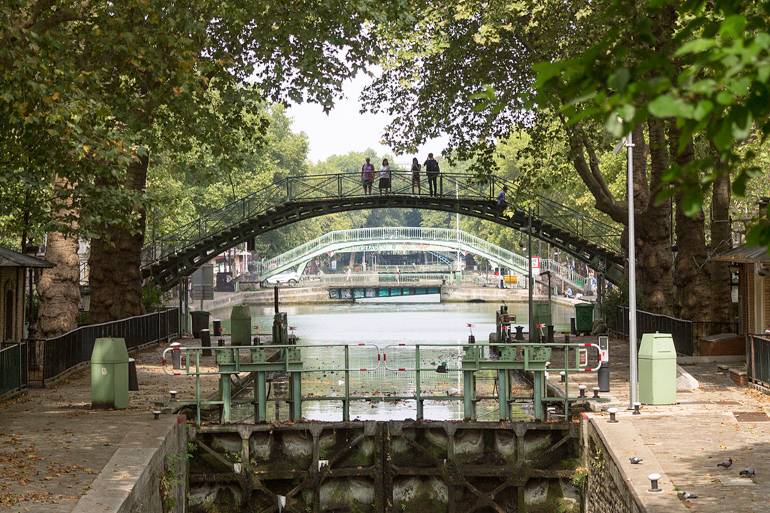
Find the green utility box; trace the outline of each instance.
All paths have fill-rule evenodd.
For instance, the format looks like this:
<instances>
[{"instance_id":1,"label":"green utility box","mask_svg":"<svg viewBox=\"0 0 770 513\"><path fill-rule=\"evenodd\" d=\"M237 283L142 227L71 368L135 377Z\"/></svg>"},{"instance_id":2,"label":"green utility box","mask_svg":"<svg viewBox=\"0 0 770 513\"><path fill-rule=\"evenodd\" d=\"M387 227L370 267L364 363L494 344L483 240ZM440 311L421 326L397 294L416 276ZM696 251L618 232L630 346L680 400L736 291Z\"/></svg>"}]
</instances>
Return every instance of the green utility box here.
<instances>
[{"instance_id":1,"label":"green utility box","mask_svg":"<svg viewBox=\"0 0 770 513\"><path fill-rule=\"evenodd\" d=\"M537 326L541 324L545 326L552 325L551 307L550 302L546 301L535 301L533 304L533 323L534 329L537 329Z\"/></svg>"},{"instance_id":2,"label":"green utility box","mask_svg":"<svg viewBox=\"0 0 770 513\"><path fill-rule=\"evenodd\" d=\"M579 303L575 305L575 328L578 333L591 333L593 328L594 303Z\"/></svg>"},{"instance_id":3,"label":"green utility box","mask_svg":"<svg viewBox=\"0 0 770 513\"><path fill-rule=\"evenodd\" d=\"M231 322L231 346L247 346L251 345L251 328L252 320L249 307L245 305L237 305L232 308L230 320Z\"/></svg>"},{"instance_id":4,"label":"green utility box","mask_svg":"<svg viewBox=\"0 0 770 513\"><path fill-rule=\"evenodd\" d=\"M128 407L128 368L129 358L124 338L97 338L95 342L91 357L91 390L92 408L106 408L123 409Z\"/></svg>"},{"instance_id":5,"label":"green utility box","mask_svg":"<svg viewBox=\"0 0 770 513\"><path fill-rule=\"evenodd\" d=\"M657 333L643 334L638 356L639 399L642 404L657 405L676 404L677 376L677 365L675 345L671 334Z\"/></svg>"}]
</instances>

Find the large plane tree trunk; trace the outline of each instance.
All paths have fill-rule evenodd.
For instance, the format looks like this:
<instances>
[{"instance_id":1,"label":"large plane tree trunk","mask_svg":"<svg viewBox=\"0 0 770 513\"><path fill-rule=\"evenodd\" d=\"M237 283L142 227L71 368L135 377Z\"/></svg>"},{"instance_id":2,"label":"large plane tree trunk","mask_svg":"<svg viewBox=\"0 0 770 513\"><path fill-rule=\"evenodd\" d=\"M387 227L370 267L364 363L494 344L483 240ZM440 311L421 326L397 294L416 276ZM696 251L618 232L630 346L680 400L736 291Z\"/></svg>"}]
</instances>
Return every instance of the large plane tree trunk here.
<instances>
[{"instance_id":1,"label":"large plane tree trunk","mask_svg":"<svg viewBox=\"0 0 770 513\"><path fill-rule=\"evenodd\" d=\"M129 204L121 211L113 214L128 217L132 214L138 214L131 225L114 228L104 232L102 238L92 240L89 260L91 293L90 308L90 321L96 323L105 322L143 314L141 266L141 251L143 243L146 221L146 216L143 207L133 212ZM139 193L145 188L149 160L146 155L136 157L128 167L125 186Z\"/></svg>"},{"instance_id":2,"label":"large plane tree trunk","mask_svg":"<svg viewBox=\"0 0 770 513\"><path fill-rule=\"evenodd\" d=\"M659 313L670 313L672 304L672 284L671 273L672 261L670 243L670 206L666 203L658 205L654 199L660 187L662 175L668 164L663 127L654 121L650 126L650 147L645 143L645 130L640 125L634 132L634 157L635 243L637 263L637 297L640 308ZM592 146L589 138L581 132L580 127L564 127L571 149L570 153L574 167L596 200L596 208L607 214L615 221L624 225L623 252L627 246L627 211L625 199L615 200L601 172L598 156ZM651 166L647 165L649 155Z\"/></svg>"},{"instance_id":3,"label":"large plane tree trunk","mask_svg":"<svg viewBox=\"0 0 770 513\"><path fill-rule=\"evenodd\" d=\"M731 248L732 244L731 227L729 209L731 197L730 184L730 175L728 170L722 170L713 185L712 196L710 231L711 236L710 251L712 256ZM712 303L712 320L726 322L730 320L731 304L731 278L728 262L719 262L711 260L710 265L711 291Z\"/></svg>"},{"instance_id":4,"label":"large plane tree trunk","mask_svg":"<svg viewBox=\"0 0 770 513\"><path fill-rule=\"evenodd\" d=\"M709 286L709 269L707 265L708 256L706 247L704 215L702 209L693 216L687 216L684 211L683 204L683 197L681 193L676 195L675 225L677 251L675 260L674 283L676 287L675 316L694 321L706 321L710 319L711 313L711 302ZM691 141L676 157L676 163L681 166L685 166L693 161L695 157L693 145ZM680 131L672 124L670 125L669 142L673 146L678 144Z\"/></svg>"},{"instance_id":5,"label":"large plane tree trunk","mask_svg":"<svg viewBox=\"0 0 770 513\"><path fill-rule=\"evenodd\" d=\"M77 212L72 206L72 199L68 196L72 186L65 178L57 177L55 183L56 198L53 205L55 218L69 229L65 232L48 232L45 257L55 267L43 270L37 287L39 298L39 306L37 324L37 335L43 338L55 337L73 329L77 326L80 298L78 243L76 232L77 226Z\"/></svg>"},{"instance_id":6,"label":"large plane tree trunk","mask_svg":"<svg viewBox=\"0 0 770 513\"><path fill-rule=\"evenodd\" d=\"M673 260L671 250L671 202L658 203L655 198L661 187L662 177L669 164L668 154L663 123L659 120L650 120L648 125L649 141L650 170L648 183L637 183L636 186L646 186L649 192L645 197L646 203L637 208L638 214L636 220L637 286L639 305L648 311L667 314L671 312L673 301L673 287L672 272Z\"/></svg>"}]
</instances>

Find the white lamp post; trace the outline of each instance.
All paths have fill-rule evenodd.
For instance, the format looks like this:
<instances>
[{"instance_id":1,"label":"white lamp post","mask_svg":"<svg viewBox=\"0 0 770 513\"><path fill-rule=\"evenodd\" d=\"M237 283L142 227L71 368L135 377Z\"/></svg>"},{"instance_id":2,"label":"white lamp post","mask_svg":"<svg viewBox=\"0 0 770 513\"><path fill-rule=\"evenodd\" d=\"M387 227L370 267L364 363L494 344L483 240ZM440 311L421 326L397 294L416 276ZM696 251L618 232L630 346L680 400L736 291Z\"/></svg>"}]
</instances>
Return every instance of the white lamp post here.
<instances>
[{"instance_id":1,"label":"white lamp post","mask_svg":"<svg viewBox=\"0 0 770 513\"><path fill-rule=\"evenodd\" d=\"M633 173L633 145L632 131L626 137L625 144L627 151L627 190L628 212L628 269L629 319L629 364L630 368L629 385L630 390L629 409L633 410L637 397L638 388L637 383L637 350L636 297L635 262L635 225Z\"/></svg>"},{"instance_id":2,"label":"white lamp post","mask_svg":"<svg viewBox=\"0 0 770 513\"><path fill-rule=\"evenodd\" d=\"M615 148L615 153L619 152L624 145L627 150L627 198L628 220L628 281L629 309L629 409L633 410L637 401L638 387L637 347L636 300L635 255L635 225L633 171L633 144L632 130L627 135Z\"/></svg>"}]
</instances>

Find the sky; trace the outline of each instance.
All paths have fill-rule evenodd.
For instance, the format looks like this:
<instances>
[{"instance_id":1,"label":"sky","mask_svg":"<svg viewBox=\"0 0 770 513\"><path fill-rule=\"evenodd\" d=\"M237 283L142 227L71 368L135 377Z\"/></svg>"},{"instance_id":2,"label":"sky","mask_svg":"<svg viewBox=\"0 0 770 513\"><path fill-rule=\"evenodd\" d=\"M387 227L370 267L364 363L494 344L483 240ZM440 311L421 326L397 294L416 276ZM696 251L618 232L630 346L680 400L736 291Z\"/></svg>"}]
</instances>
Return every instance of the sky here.
<instances>
[{"instance_id":1,"label":"sky","mask_svg":"<svg viewBox=\"0 0 770 513\"><path fill-rule=\"evenodd\" d=\"M365 73L361 73L352 80L346 82L343 87L344 98L339 99L327 116L319 105L308 103L290 106L286 113L292 118L294 131L306 133L309 141L309 159L316 163L334 154L345 154L352 151L363 151L370 147L379 153L393 153L391 148L381 143L382 133L390 118L385 114L359 114L361 104L358 97L371 79ZM422 162L430 151L437 155L445 148L448 137L431 140L419 149L418 156ZM411 155L397 157L397 163L401 164L411 162Z\"/></svg>"}]
</instances>

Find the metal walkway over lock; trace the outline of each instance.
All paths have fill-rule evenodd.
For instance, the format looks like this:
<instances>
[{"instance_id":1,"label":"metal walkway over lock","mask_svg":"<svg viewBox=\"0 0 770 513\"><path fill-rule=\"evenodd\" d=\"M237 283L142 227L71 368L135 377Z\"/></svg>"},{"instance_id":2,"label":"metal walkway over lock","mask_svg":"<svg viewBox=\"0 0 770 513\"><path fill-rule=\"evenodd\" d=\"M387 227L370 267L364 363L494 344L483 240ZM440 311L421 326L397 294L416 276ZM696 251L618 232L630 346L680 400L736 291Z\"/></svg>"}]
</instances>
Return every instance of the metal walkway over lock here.
<instances>
[{"instance_id":1,"label":"metal walkway over lock","mask_svg":"<svg viewBox=\"0 0 770 513\"><path fill-rule=\"evenodd\" d=\"M329 344L317 345L283 344L244 346L193 347L166 348L162 361L179 362L173 374L193 377L195 381L195 406L196 424L201 425L201 409L212 406L221 408L221 423L232 423L234 407L233 387L245 390L244 384L250 385L254 393L246 415L258 423L268 421L267 408L269 400L268 373L285 373L288 377L288 398L290 419L295 422L303 418L303 402L330 401L341 404L341 421L350 421L351 401L394 402L413 401L416 406L416 420L423 420L425 401L463 401L463 419L477 420L477 402L484 399L497 401L500 420L513 420L512 404L522 401L532 402L534 419L545 420L545 404L560 404L567 416L572 402L586 400L585 394L570 396L569 376L576 373L595 372L598 367L599 346L593 343L545 342L515 342L510 343L472 344L393 344L382 347L372 344ZM518 398L512 389L511 371L532 372L532 393ZM564 395L548 397L545 372L564 373ZM478 395L476 378L482 371L496 375L496 394ZM206 399L201 397L201 376L218 376L219 391L217 399ZM316 380L323 376L319 394L302 392L309 380ZM367 381L377 383L378 394L359 386ZM217 368L213 368L205 355L212 355ZM406 382L391 378L408 375ZM459 388L450 388L448 383L455 383Z\"/></svg>"},{"instance_id":2,"label":"metal walkway over lock","mask_svg":"<svg viewBox=\"0 0 770 513\"><path fill-rule=\"evenodd\" d=\"M507 210L498 207L494 198L507 181L491 175L481 184L472 174L440 174L438 195L411 194L411 173L392 171L392 188L385 194L364 195L358 173L313 175L284 178L276 183L233 202L180 228L173 234L149 242L143 249L142 277L151 279L163 289L169 289L215 255L268 231L304 220L333 213L376 208L412 208L451 212L474 217L526 232L531 227L531 235L564 251L603 273L609 281L617 284L622 281L624 260L620 248L620 230L589 215L539 195L510 199Z\"/></svg>"},{"instance_id":3,"label":"metal walkway over lock","mask_svg":"<svg viewBox=\"0 0 770 513\"><path fill-rule=\"evenodd\" d=\"M442 228L408 227L374 227L333 231L265 261L259 279L261 281L285 270L299 266L320 255L332 251L404 249L419 251L435 251L460 250L478 255L492 262L498 267L506 267L524 276L528 273L527 257L501 247L461 230ZM552 271L555 276L576 287L576 280L584 280L585 276L581 276L568 267L550 259L541 259L541 271Z\"/></svg>"}]
</instances>

